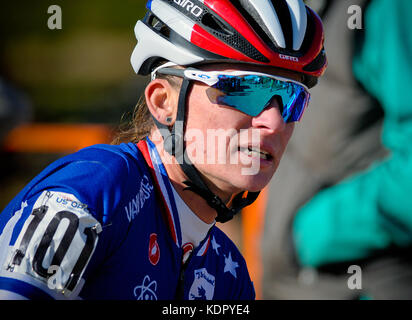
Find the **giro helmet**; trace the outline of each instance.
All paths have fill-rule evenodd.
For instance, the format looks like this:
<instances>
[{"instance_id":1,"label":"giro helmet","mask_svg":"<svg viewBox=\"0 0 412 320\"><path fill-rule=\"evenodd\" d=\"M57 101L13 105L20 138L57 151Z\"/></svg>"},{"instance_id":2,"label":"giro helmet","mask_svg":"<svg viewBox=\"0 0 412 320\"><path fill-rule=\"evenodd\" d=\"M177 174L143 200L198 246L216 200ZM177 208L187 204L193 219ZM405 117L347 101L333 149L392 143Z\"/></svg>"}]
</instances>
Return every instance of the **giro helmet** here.
<instances>
[{"instance_id":1,"label":"giro helmet","mask_svg":"<svg viewBox=\"0 0 412 320\"><path fill-rule=\"evenodd\" d=\"M322 23L317 14L300 0L149 0L146 6L148 11L144 18L136 23L135 30L137 44L132 54L131 62L136 74L148 75L156 68L163 68L164 62L187 67L213 63L243 63L275 67L293 71L304 76L302 81L308 88L313 87L326 68L327 60L323 45L324 35ZM185 120L185 111L186 97L191 85L189 79L184 79L180 90L176 121L171 129L153 118L163 137L165 151L183 160L180 164L188 179L185 183L188 189L198 194L206 200L209 205L217 211L217 222L226 222L244 207L254 202L260 192L242 192L232 199L230 208L207 187L198 171L185 155L183 124Z\"/></svg>"}]
</instances>

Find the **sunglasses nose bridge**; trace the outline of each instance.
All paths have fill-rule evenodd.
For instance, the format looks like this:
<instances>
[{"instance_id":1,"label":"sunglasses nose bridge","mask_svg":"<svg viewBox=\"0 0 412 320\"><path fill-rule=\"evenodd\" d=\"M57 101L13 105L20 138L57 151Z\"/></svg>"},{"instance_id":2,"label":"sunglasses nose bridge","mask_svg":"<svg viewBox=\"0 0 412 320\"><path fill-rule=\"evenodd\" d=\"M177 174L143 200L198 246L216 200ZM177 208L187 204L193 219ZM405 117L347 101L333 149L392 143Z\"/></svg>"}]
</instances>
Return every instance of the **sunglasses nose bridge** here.
<instances>
[{"instance_id":1,"label":"sunglasses nose bridge","mask_svg":"<svg viewBox=\"0 0 412 320\"><path fill-rule=\"evenodd\" d=\"M268 103L264 109L256 116L252 117L252 127L267 130L269 134L274 133L282 132L286 127L286 123L284 121L280 107L280 106L277 100L272 98Z\"/></svg>"},{"instance_id":2,"label":"sunglasses nose bridge","mask_svg":"<svg viewBox=\"0 0 412 320\"><path fill-rule=\"evenodd\" d=\"M278 94L276 94L269 98L269 99L263 109L264 110L268 108L272 108L273 107L279 109L281 115L283 111L283 104L282 97Z\"/></svg>"}]
</instances>

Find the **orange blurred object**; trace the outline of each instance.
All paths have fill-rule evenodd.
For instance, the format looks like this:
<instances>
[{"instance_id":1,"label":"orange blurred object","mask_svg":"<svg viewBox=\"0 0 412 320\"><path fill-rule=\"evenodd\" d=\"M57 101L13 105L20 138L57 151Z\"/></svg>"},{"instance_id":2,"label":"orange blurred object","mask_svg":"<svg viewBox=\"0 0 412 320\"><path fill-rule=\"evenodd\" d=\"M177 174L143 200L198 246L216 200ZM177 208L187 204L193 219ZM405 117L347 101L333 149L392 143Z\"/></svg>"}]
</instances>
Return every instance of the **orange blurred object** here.
<instances>
[{"instance_id":1,"label":"orange blurred object","mask_svg":"<svg viewBox=\"0 0 412 320\"><path fill-rule=\"evenodd\" d=\"M265 210L266 210L268 187L262 190L257 200L251 205L243 209L241 217L242 217L242 251L246 261L251 278L254 283L256 294L256 299L258 300L262 299L262 274L263 270L261 252L261 240L263 232Z\"/></svg>"},{"instance_id":2,"label":"orange blurred object","mask_svg":"<svg viewBox=\"0 0 412 320\"><path fill-rule=\"evenodd\" d=\"M37 124L27 124L19 126L10 131L3 142L3 150L11 152L26 152L49 153L63 153L74 152L84 147L100 143L110 143L113 132L109 126L101 124Z\"/></svg>"}]
</instances>

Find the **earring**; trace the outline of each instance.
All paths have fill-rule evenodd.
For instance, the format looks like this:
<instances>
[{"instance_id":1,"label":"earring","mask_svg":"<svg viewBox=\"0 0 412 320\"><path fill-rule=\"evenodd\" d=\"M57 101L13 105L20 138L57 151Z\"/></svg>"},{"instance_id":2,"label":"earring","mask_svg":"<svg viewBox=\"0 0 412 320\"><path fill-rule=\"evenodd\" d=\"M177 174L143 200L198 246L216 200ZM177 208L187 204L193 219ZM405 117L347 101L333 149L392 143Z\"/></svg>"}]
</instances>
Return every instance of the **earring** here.
<instances>
[{"instance_id":1,"label":"earring","mask_svg":"<svg viewBox=\"0 0 412 320\"><path fill-rule=\"evenodd\" d=\"M166 120L166 122L170 124L172 122L172 118L171 117L167 117Z\"/></svg>"}]
</instances>

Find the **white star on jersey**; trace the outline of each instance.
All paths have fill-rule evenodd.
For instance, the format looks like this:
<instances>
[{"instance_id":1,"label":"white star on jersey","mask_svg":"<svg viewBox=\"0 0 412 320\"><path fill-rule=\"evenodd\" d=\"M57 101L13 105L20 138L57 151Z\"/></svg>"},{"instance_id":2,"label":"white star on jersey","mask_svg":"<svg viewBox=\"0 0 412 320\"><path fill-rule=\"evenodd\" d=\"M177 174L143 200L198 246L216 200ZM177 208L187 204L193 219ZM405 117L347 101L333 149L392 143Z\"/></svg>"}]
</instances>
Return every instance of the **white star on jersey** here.
<instances>
[{"instance_id":1,"label":"white star on jersey","mask_svg":"<svg viewBox=\"0 0 412 320\"><path fill-rule=\"evenodd\" d=\"M212 242L211 240L213 250L215 250L217 255L219 255L218 249L220 246L216 241L214 236L213 235Z\"/></svg>"},{"instance_id":2,"label":"white star on jersey","mask_svg":"<svg viewBox=\"0 0 412 320\"><path fill-rule=\"evenodd\" d=\"M236 278L237 278L236 269L237 268L239 267L238 263L232 260L231 253L230 251L228 256L227 258L224 254L225 260L224 274L225 272L229 272Z\"/></svg>"}]
</instances>

